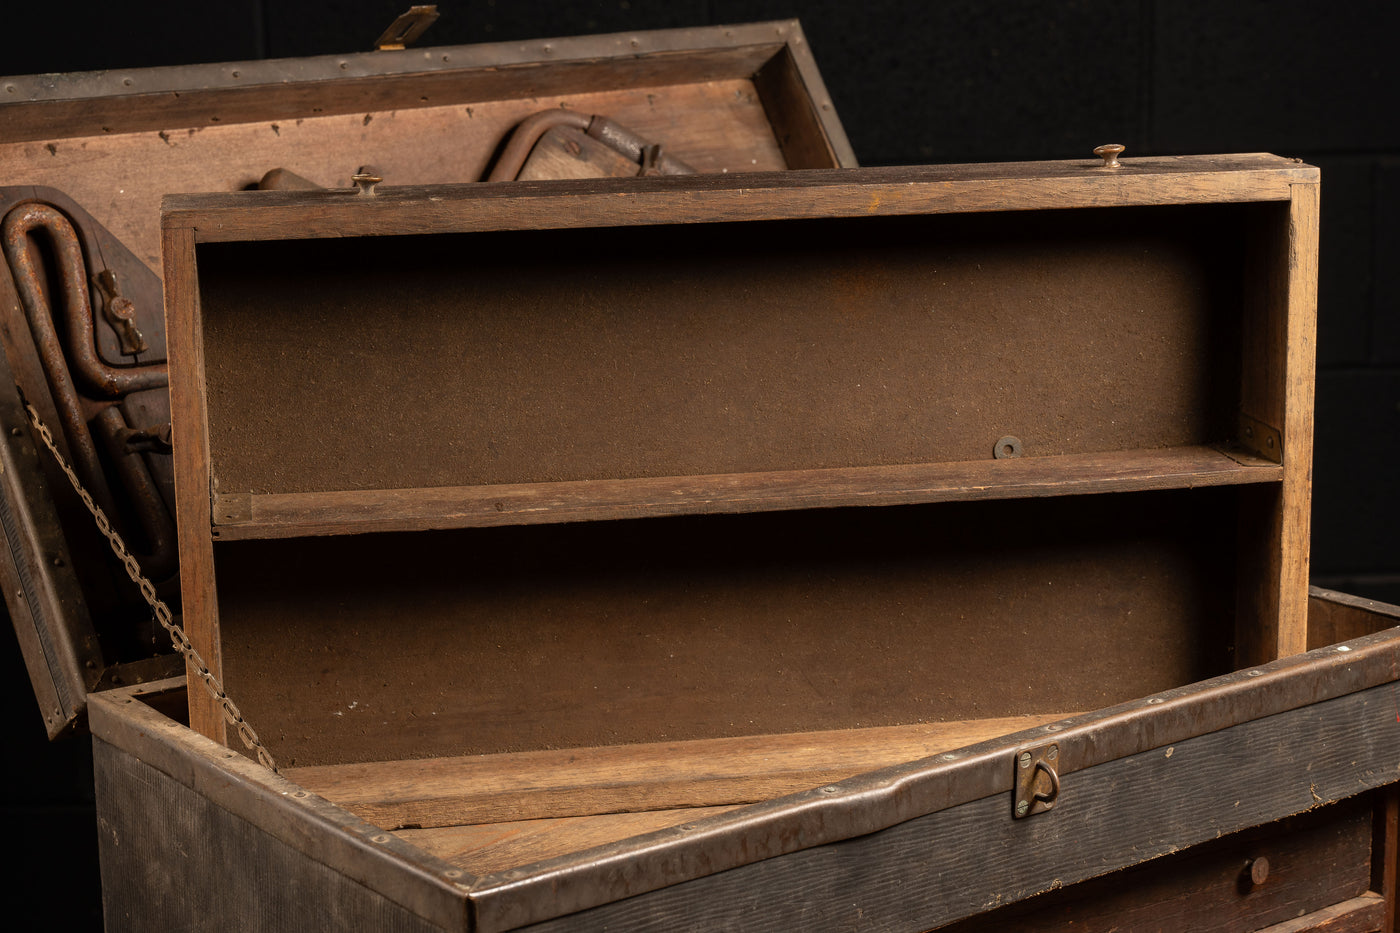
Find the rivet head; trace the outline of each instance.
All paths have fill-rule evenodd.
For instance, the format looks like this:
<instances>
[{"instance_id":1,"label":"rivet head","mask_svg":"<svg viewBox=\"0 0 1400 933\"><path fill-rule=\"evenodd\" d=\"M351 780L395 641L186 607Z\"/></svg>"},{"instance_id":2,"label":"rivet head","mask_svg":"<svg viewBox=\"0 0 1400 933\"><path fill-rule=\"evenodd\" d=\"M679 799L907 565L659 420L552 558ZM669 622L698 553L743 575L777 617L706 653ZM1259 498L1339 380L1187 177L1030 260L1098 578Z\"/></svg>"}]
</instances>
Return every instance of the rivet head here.
<instances>
[{"instance_id":1,"label":"rivet head","mask_svg":"<svg viewBox=\"0 0 1400 933\"><path fill-rule=\"evenodd\" d=\"M1247 866L1248 874L1248 883L1252 886L1262 885L1267 881L1270 871L1270 866L1267 858L1261 856L1250 861Z\"/></svg>"},{"instance_id":2,"label":"rivet head","mask_svg":"<svg viewBox=\"0 0 1400 933\"><path fill-rule=\"evenodd\" d=\"M1097 147L1093 150L1094 154L1099 156L1103 161L1102 168L1111 169L1122 167L1117 157L1126 149L1122 144L1105 144Z\"/></svg>"}]
</instances>

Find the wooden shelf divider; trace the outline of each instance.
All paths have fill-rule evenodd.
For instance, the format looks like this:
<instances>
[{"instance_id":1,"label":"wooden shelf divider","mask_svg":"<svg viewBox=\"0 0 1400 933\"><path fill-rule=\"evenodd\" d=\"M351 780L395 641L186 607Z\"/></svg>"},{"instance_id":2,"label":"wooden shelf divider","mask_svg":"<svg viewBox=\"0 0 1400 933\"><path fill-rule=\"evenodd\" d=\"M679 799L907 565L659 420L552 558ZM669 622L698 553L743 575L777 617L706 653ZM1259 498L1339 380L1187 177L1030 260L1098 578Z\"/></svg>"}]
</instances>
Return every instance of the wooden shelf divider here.
<instances>
[{"instance_id":1,"label":"wooden shelf divider","mask_svg":"<svg viewBox=\"0 0 1400 933\"><path fill-rule=\"evenodd\" d=\"M214 537L228 540L534 524L714 513L740 513L800 509L1001 499L1279 482L1284 474L1280 465L1234 448L1184 447L994 460L667 477L655 477L469 486L252 494L216 494L212 516Z\"/></svg>"}]
</instances>

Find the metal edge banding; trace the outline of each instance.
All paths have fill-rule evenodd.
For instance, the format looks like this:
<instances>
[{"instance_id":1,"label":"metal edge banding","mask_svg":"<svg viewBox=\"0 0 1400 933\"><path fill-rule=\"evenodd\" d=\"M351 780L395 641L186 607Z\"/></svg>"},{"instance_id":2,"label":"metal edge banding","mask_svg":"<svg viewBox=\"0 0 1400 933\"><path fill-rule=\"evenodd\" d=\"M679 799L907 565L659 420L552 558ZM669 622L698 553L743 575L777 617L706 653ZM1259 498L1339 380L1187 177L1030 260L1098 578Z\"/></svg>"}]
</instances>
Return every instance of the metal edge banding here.
<instances>
[{"instance_id":1,"label":"metal edge banding","mask_svg":"<svg viewBox=\"0 0 1400 933\"><path fill-rule=\"evenodd\" d=\"M602 905L721 872L882 831L948 808L997 795L992 810L1010 817L1011 756L1023 746L1042 744L1052 735L1061 748L1061 777L1114 761L1348 695L1400 679L1400 628L1390 630L1187 686L935 757L859 775L841 782L701 820L479 879L471 893L483 929L507 929Z\"/></svg>"},{"instance_id":2,"label":"metal edge banding","mask_svg":"<svg viewBox=\"0 0 1400 933\"><path fill-rule=\"evenodd\" d=\"M543 895L492 898L473 892L478 930L502 931L538 923L537 931L625 929L639 931L676 928L771 930L866 927L914 933L1177 851L1220 836L1318 807L1400 779L1400 724L1395 723L1396 686L1387 684L1104 763L1064 777L1055 810L1024 820L1013 820L1009 795L996 794L931 813L878 832L723 871L708 871L689 882L631 899L612 898L586 913L566 914L567 902L581 893L564 879L552 879L551 891L560 912L546 914Z\"/></svg>"},{"instance_id":3,"label":"metal edge banding","mask_svg":"<svg viewBox=\"0 0 1400 933\"><path fill-rule=\"evenodd\" d=\"M319 192L241 192L201 195L167 195L161 203L165 226L194 227L198 242L275 240L307 238L763 220L1215 203L1288 200L1293 182L1317 174L1311 167L1235 158L1178 157L1142 161L1132 173L1108 176L1079 161L993 165L800 170L787 172L622 179L424 186L380 187L373 197L358 196L348 189ZM567 201L567 211L547 210L553 200Z\"/></svg>"},{"instance_id":4,"label":"metal edge banding","mask_svg":"<svg viewBox=\"0 0 1400 933\"><path fill-rule=\"evenodd\" d=\"M798 21L793 19L737 25L700 27L550 38L518 42L487 43L193 65L0 77L0 82L15 90L6 94L18 104L207 90L244 89L262 86L286 86L357 78L403 76L476 69L603 59L629 60L673 52L695 52L769 45L779 47L790 42Z\"/></svg>"},{"instance_id":5,"label":"metal edge banding","mask_svg":"<svg viewBox=\"0 0 1400 933\"><path fill-rule=\"evenodd\" d=\"M127 753L305 854L433 923L451 929L467 929L469 921L466 889L475 879L470 874L357 817L249 759L198 734L135 698L140 695L182 689L185 681L181 677L160 683L115 690L92 696L88 709L93 736Z\"/></svg>"}]
</instances>

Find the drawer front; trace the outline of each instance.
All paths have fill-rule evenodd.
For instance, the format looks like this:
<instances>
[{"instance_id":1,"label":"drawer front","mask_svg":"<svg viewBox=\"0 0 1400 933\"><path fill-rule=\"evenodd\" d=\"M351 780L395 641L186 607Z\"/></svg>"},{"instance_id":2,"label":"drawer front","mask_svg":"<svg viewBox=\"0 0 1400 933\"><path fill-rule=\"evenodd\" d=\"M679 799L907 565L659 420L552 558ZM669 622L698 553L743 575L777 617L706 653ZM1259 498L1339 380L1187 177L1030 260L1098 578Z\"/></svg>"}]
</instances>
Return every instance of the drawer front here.
<instances>
[{"instance_id":1,"label":"drawer front","mask_svg":"<svg viewBox=\"0 0 1400 933\"><path fill-rule=\"evenodd\" d=\"M1067 931L1154 930L1163 933L1219 933L1262 930L1283 922L1302 922L1311 915L1326 913L1326 930L1378 930L1386 908L1382 896L1370 892L1374 814L1371 798L1355 799L1199 845L1187 851L1043 895L942 928L947 933L988 933L1012 929L1034 933ZM1288 929L1313 929L1311 924Z\"/></svg>"}]
</instances>

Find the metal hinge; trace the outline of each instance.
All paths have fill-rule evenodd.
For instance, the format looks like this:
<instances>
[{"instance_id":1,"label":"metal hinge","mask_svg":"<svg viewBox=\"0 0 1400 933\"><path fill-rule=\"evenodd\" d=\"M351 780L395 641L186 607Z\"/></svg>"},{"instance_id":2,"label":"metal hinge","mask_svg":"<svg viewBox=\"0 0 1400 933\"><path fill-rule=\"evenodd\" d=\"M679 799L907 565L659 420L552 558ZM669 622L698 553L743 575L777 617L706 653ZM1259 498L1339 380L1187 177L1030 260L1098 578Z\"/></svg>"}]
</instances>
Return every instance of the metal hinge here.
<instances>
[{"instance_id":1,"label":"metal hinge","mask_svg":"<svg viewBox=\"0 0 1400 933\"><path fill-rule=\"evenodd\" d=\"M1060 792L1060 783L1057 770L1059 763L1059 748L1057 743L1020 751L1015 758L1014 798L1013 809L1014 816L1019 819L1047 811L1053 808Z\"/></svg>"}]
</instances>

